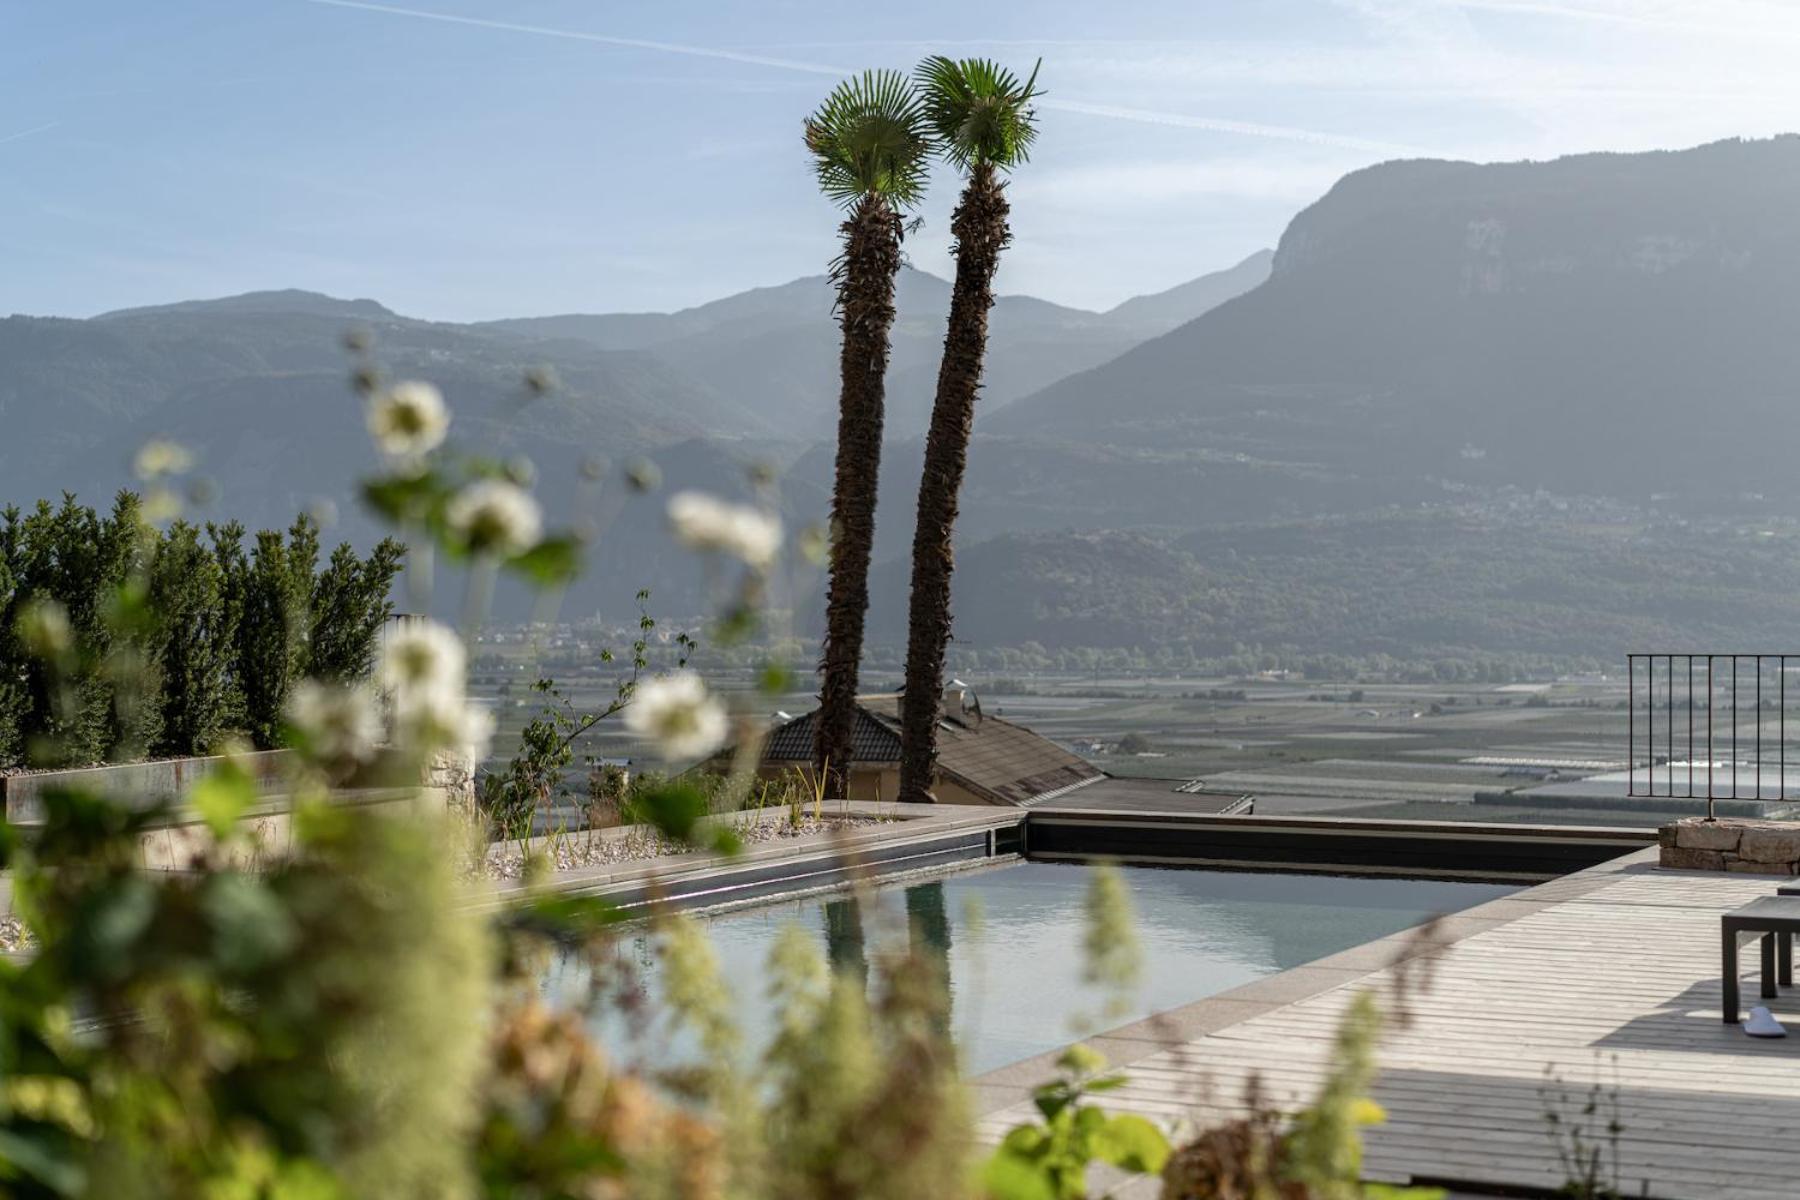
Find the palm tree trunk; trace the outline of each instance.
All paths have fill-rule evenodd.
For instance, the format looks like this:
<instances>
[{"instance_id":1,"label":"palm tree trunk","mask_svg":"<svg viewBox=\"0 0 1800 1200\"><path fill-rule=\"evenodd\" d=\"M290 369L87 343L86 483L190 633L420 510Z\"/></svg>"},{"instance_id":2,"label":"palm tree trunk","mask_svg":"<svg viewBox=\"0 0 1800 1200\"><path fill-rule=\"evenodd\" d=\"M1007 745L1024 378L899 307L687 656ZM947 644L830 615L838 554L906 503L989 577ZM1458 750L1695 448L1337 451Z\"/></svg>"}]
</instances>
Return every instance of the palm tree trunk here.
<instances>
[{"instance_id":1,"label":"palm tree trunk","mask_svg":"<svg viewBox=\"0 0 1800 1200\"><path fill-rule=\"evenodd\" d=\"M914 539L905 688L902 704L900 802L930 802L945 655L951 635L950 606L954 527L986 347L988 313L993 303L992 282L1001 252L1010 241L1009 206L993 166L976 164L951 222L957 249L957 266L943 355L926 446Z\"/></svg>"},{"instance_id":2,"label":"palm tree trunk","mask_svg":"<svg viewBox=\"0 0 1800 1200\"><path fill-rule=\"evenodd\" d=\"M859 665L862 652L884 415L885 381L902 231L900 218L886 200L871 195L863 199L842 227L846 249L836 268L839 318L842 331L840 417L831 524L831 556L819 711L815 723L815 764L833 797L846 796L852 753Z\"/></svg>"}]
</instances>

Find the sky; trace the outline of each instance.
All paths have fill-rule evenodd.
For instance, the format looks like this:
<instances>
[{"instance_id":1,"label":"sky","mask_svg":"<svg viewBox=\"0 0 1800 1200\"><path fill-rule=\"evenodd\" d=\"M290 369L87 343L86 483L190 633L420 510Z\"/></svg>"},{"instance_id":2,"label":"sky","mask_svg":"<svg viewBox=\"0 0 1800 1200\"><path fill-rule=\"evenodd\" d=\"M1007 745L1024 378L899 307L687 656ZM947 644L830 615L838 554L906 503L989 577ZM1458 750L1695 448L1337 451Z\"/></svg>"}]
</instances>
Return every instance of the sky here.
<instances>
[{"instance_id":1,"label":"sky","mask_svg":"<svg viewBox=\"0 0 1800 1200\"><path fill-rule=\"evenodd\" d=\"M822 271L835 253L837 212L816 190L799 135L802 120L843 74L869 67L909 68L925 53L992 56L1023 71L1042 58L1039 147L1012 182L1015 241L1001 268L1000 288L1092 309L1174 285L1275 244L1288 220L1346 172L1400 156L1505 161L1595 150L1668 148L1800 129L1800 4L1743 0L1114 0L1104 3L919 0L877 6L838 0L0 0L0 313L83 316L115 308L286 286L378 300L407 315L454 320L578 311L668 310ZM955 177L936 176L906 250L913 265L947 275Z\"/></svg>"}]
</instances>

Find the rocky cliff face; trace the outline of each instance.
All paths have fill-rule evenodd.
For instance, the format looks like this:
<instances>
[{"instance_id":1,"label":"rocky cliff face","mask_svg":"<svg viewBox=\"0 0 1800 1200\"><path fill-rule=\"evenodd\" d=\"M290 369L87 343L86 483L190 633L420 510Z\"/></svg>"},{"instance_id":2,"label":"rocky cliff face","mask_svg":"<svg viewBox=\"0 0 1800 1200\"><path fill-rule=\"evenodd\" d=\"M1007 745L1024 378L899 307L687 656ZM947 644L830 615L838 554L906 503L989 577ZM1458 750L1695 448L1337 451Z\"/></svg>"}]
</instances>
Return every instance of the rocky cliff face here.
<instances>
[{"instance_id":1,"label":"rocky cliff face","mask_svg":"<svg viewBox=\"0 0 1800 1200\"><path fill-rule=\"evenodd\" d=\"M1269 283L1096 370L1064 381L994 417L989 430L1239 454L1281 472L1513 485L1618 495L1679 494L1699 500L1747 491L1800 498L1800 477L1789 467L1800 429L1800 225L1800 137L1724 142L1679 152L1586 155L1543 163L1396 162L1353 173L1295 218L1279 243Z\"/></svg>"}]
</instances>

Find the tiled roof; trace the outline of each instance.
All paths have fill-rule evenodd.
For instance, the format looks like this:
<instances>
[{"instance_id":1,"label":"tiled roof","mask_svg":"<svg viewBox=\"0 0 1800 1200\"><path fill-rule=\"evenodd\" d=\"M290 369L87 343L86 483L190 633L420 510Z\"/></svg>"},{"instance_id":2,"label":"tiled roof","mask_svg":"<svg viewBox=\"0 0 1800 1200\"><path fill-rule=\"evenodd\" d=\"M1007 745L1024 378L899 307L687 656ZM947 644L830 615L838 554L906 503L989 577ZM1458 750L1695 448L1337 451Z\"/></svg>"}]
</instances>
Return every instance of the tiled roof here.
<instances>
[{"instance_id":1,"label":"tiled roof","mask_svg":"<svg viewBox=\"0 0 1800 1200\"><path fill-rule=\"evenodd\" d=\"M900 741L896 726L891 728L859 707L853 739L853 753L856 763L897 763L900 756ZM811 763L814 749L814 713L809 713L780 725L771 733L764 751L764 761Z\"/></svg>"},{"instance_id":2,"label":"tiled roof","mask_svg":"<svg viewBox=\"0 0 1800 1200\"><path fill-rule=\"evenodd\" d=\"M1046 793L1104 777L1102 771L1033 731L995 717L955 715L940 719L938 737L938 770L974 791L1002 803L1023 804ZM897 763L900 750L898 696L859 697L854 749L857 763ZM766 761L809 761L813 748L812 713L776 728L765 751Z\"/></svg>"}]
</instances>

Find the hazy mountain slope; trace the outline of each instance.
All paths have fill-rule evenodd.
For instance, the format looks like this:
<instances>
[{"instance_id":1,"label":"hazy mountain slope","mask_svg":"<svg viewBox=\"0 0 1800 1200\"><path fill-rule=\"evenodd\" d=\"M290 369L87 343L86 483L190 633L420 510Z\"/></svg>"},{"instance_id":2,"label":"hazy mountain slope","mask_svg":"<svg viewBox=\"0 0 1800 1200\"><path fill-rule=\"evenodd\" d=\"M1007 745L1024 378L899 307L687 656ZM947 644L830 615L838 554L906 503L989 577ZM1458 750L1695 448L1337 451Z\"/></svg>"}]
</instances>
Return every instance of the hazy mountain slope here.
<instances>
[{"instance_id":1,"label":"hazy mountain slope","mask_svg":"<svg viewBox=\"0 0 1800 1200\"><path fill-rule=\"evenodd\" d=\"M1005 535L966 547L959 557L955 601L956 637L967 646L1088 646L1173 654L1173 662L1267 650L1316 655L1388 656L1410 661L1551 655L1617 665L1628 650L1718 644L1781 645L1800 618L1800 535L1671 522L1617 512L1574 515L1537 512L1505 515L1459 508L1432 512L1389 510L1351 518L1228 526L1176 539L1117 532ZM883 645L903 644L905 567L890 560L872 577L872 632Z\"/></svg>"},{"instance_id":2,"label":"hazy mountain slope","mask_svg":"<svg viewBox=\"0 0 1800 1200\"><path fill-rule=\"evenodd\" d=\"M1676 493L1696 505L1748 491L1800 498L1791 449L1800 439L1800 340L1791 336L1800 315L1800 137L1725 143L1680 152L1585 156L1527 164L1392 163L1349 175L1288 226L1266 284L1092 371L1069 378L988 418L988 431L1208 452L1357 476L1437 479L1460 485L1501 483L1633 496Z\"/></svg>"},{"instance_id":3,"label":"hazy mountain slope","mask_svg":"<svg viewBox=\"0 0 1800 1200\"><path fill-rule=\"evenodd\" d=\"M185 301L109 311L94 318L102 321L115 319L178 314L217 314L272 313L301 314L358 320L399 320L398 315L372 299L343 299L300 289L281 289L254 292L218 298Z\"/></svg>"},{"instance_id":4,"label":"hazy mountain slope","mask_svg":"<svg viewBox=\"0 0 1800 1200\"><path fill-rule=\"evenodd\" d=\"M1200 316L1221 304L1262 284L1270 276L1274 250L1263 249L1256 252L1231 268L1202 276L1161 292L1133 297L1109 310L1106 315L1118 321L1159 332L1165 332Z\"/></svg>"},{"instance_id":5,"label":"hazy mountain slope","mask_svg":"<svg viewBox=\"0 0 1800 1200\"><path fill-rule=\"evenodd\" d=\"M584 339L599 347L643 349L658 355L765 418L777 429L809 439L834 418L838 383L838 347L831 280L821 275L744 293L671 314L568 315L489 322L485 327L523 336ZM1254 258L1231 269L1101 315L1024 296L1000 296L990 316L990 340L982 406L991 412L1066 375L1107 361L1141 341L1258 284L1266 274ZM899 276L889 378L889 432L907 437L924 429L934 392L949 297L948 282L908 267Z\"/></svg>"},{"instance_id":6,"label":"hazy mountain slope","mask_svg":"<svg viewBox=\"0 0 1800 1200\"><path fill-rule=\"evenodd\" d=\"M348 385L349 362L341 338L352 325L371 332L379 360L395 375L429 378L443 388L457 410L457 435L469 436L477 419L541 429L572 445L610 454L637 452L707 432L724 437L760 436L767 428L761 420L662 359L638 351L605 352L582 342L532 342L457 326L370 316L363 302L319 303L327 298L287 292L301 307L282 310L248 298L120 313L89 321L15 317L0 323L0 500L21 501L68 487L85 492L112 486L129 449L115 454L110 445L135 446L153 434L181 432L213 464L222 464L232 438L255 432L248 424L293 419L287 462L275 462L268 488L319 487L297 464L306 459L360 458L366 436ZM560 383L553 396L526 406L522 378L528 367L551 366Z\"/></svg>"}]
</instances>

